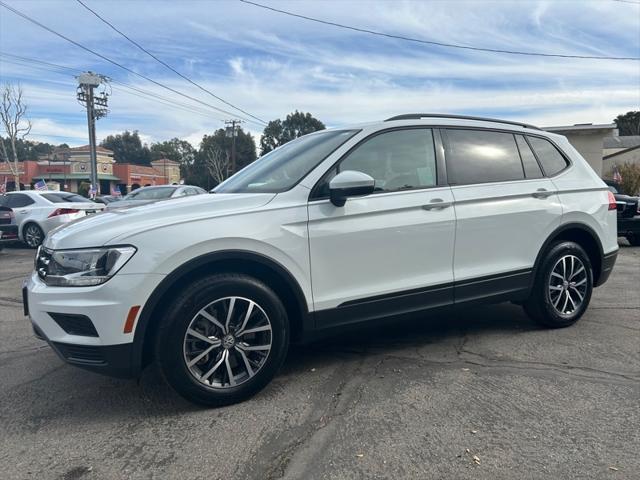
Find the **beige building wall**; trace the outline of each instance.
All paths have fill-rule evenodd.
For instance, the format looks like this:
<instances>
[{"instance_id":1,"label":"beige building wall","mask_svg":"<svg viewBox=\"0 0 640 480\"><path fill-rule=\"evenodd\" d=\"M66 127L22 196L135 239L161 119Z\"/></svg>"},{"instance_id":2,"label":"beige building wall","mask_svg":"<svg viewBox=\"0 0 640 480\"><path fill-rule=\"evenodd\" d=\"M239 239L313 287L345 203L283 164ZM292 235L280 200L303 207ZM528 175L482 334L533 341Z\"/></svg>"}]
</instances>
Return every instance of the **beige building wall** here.
<instances>
[{"instance_id":1,"label":"beige building wall","mask_svg":"<svg viewBox=\"0 0 640 480\"><path fill-rule=\"evenodd\" d=\"M572 133L566 132L565 135L574 148L580 153L599 176L602 176L603 172L603 135L600 133L594 134Z\"/></svg>"},{"instance_id":2,"label":"beige building wall","mask_svg":"<svg viewBox=\"0 0 640 480\"><path fill-rule=\"evenodd\" d=\"M603 176L607 178L611 178L612 174L612 169L614 165L620 166L626 163L628 163L640 165L640 148L636 148L603 160Z\"/></svg>"},{"instance_id":3,"label":"beige building wall","mask_svg":"<svg viewBox=\"0 0 640 480\"><path fill-rule=\"evenodd\" d=\"M614 136L618 133L615 124L589 124L578 124L571 126L559 126L543 128L546 130L565 136L571 144L583 157L598 175L602 177L605 172L603 168L603 156L604 138Z\"/></svg>"}]
</instances>

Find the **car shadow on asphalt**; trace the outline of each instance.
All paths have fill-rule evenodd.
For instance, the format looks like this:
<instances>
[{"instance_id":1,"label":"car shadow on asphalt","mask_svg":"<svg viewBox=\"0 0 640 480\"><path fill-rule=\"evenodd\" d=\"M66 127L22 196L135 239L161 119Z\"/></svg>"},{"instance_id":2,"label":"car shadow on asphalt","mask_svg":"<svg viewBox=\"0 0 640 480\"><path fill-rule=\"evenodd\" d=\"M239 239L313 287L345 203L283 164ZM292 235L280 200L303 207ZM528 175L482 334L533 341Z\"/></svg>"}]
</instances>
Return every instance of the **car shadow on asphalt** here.
<instances>
[{"instance_id":1,"label":"car shadow on asphalt","mask_svg":"<svg viewBox=\"0 0 640 480\"><path fill-rule=\"evenodd\" d=\"M440 350L450 350L453 355L465 336L476 334L526 332L540 329L524 313L519 306L505 303L450 311L436 314L388 321L374 327L364 327L309 344L292 346L282 369L275 381L256 397L257 401L272 403L281 391L286 391L287 385L316 368L340 368L346 358L387 355L402 350L428 349L430 344ZM203 409L180 398L166 383L155 365L147 368L138 380L115 379L84 371L62 363L47 349L37 352L42 361L37 361L47 373L33 372L36 378L10 389L8 395L17 397L10 404L20 398L27 417L24 427L37 428L46 422L65 421L82 429L82 425L111 421L124 421L132 418L158 417L198 411ZM243 408L236 405L225 409Z\"/></svg>"}]
</instances>

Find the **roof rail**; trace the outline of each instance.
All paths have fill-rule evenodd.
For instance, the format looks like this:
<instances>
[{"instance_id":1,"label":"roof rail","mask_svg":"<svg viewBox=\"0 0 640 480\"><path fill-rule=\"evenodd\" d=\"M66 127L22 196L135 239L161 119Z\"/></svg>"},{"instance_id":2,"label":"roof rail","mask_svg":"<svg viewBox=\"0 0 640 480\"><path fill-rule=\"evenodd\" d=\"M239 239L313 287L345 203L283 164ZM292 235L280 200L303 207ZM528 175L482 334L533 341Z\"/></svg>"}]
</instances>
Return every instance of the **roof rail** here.
<instances>
[{"instance_id":1,"label":"roof rail","mask_svg":"<svg viewBox=\"0 0 640 480\"><path fill-rule=\"evenodd\" d=\"M532 129L541 130L540 128L529 124L519 122L495 119L494 118L460 115L442 114L420 113L416 113L412 114L408 114L398 115L387 119L384 121L409 120L415 120L427 117L438 118L465 119L463 120L474 120L492 122L519 126Z\"/></svg>"}]
</instances>

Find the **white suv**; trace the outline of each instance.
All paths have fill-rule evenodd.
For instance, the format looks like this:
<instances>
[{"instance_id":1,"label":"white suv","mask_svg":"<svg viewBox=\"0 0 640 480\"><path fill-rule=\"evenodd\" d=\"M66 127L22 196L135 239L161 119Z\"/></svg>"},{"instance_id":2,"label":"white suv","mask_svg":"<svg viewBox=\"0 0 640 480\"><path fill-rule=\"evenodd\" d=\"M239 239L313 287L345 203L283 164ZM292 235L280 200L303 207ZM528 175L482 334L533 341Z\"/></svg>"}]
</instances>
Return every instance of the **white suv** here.
<instances>
[{"instance_id":1,"label":"white suv","mask_svg":"<svg viewBox=\"0 0 640 480\"><path fill-rule=\"evenodd\" d=\"M213 195L200 195L96 215L51 232L37 254L36 266L23 291L25 307L37 335L45 339L67 363L118 376L136 376L148 362L156 360L169 383L184 397L201 404L222 405L245 399L267 385L282 363L290 341L307 341L342 327L394 316L478 302L517 301L536 320L549 327L565 327L577 321L589 305L592 289L607 280L617 257L616 204L606 186L564 137L520 123L469 117L411 113L374 123L317 132L294 140L259 159L217 187Z\"/></svg>"}]
</instances>

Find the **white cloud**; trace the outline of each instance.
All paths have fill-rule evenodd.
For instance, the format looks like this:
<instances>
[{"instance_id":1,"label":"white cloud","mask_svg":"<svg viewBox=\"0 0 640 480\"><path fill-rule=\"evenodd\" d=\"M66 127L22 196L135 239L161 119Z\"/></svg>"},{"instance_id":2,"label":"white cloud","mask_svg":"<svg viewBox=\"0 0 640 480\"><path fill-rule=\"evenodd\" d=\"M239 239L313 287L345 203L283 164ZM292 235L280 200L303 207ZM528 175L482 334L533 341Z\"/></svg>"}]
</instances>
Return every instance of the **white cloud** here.
<instances>
[{"instance_id":1,"label":"white cloud","mask_svg":"<svg viewBox=\"0 0 640 480\"><path fill-rule=\"evenodd\" d=\"M226 100L266 120L281 117L296 109L310 112L331 126L373 120L404 112L432 111L508 117L542 125L609 121L619 113L640 107L640 62L555 59L501 55L433 47L371 36L268 12L236 2L136 2L136 16L126 8L112 8L119 3L91 2L91 6L156 54ZM435 41L531 51L578 54L640 56L640 7L618 2L568 2L360 2L340 2L340 8L328 8L329 2L274 1L275 7L346 24ZM122 71L4 11L0 18L0 50L82 69L90 69L180 103L182 107L161 103L115 86L110 101L110 115L98 122L98 138L125 130L138 130L147 143L179 136L197 145L204 134L221 127L229 115L213 111ZM74 3L22 1L13 5L61 32L146 75L225 110L230 108L167 71ZM69 143L86 143L85 113L75 99L75 81L71 72L57 73L0 61L0 77L21 81L30 104L35 133L57 139L68 134ZM244 126L257 134L262 127L248 123Z\"/></svg>"}]
</instances>

